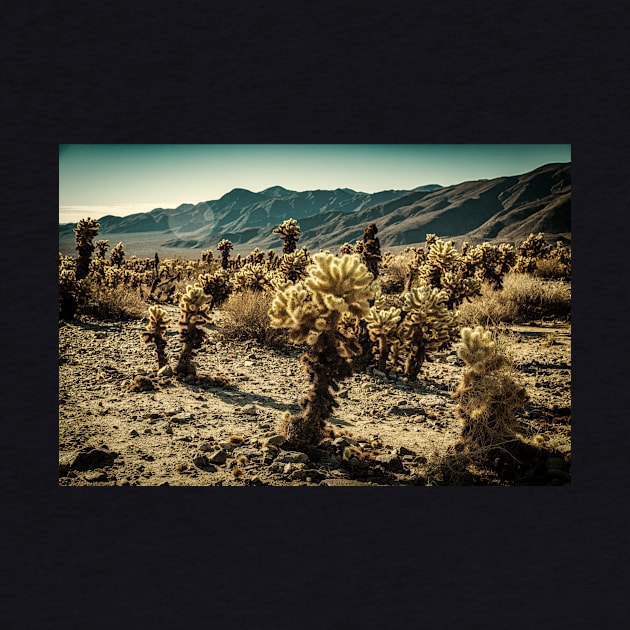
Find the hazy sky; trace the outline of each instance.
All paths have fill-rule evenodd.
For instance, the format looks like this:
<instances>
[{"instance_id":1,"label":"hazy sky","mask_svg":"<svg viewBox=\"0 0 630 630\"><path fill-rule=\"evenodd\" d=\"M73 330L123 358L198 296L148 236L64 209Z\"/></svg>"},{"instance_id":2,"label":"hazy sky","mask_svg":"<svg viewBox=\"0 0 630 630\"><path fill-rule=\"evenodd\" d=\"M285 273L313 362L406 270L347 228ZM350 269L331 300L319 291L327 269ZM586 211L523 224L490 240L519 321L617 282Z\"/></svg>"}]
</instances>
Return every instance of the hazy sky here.
<instances>
[{"instance_id":1,"label":"hazy sky","mask_svg":"<svg viewBox=\"0 0 630 630\"><path fill-rule=\"evenodd\" d=\"M275 184L296 191L343 188L370 193L390 189L410 189L427 184L451 185L466 181L522 174L546 163L571 161L571 145L251 145L89 145L68 144L59 146L59 222L71 222L87 216L97 219L107 214L122 216L159 207L173 208L183 203L194 203L218 199L234 188L245 188L256 193Z\"/></svg>"}]
</instances>

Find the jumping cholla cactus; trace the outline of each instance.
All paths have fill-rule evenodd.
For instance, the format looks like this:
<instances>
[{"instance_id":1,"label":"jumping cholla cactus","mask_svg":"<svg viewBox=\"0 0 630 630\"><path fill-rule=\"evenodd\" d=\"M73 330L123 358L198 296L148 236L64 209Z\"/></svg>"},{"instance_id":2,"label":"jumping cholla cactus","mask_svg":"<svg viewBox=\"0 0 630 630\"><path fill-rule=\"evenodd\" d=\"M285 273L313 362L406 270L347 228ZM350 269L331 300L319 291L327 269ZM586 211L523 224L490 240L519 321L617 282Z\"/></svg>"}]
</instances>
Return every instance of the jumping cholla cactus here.
<instances>
[{"instance_id":1,"label":"jumping cholla cactus","mask_svg":"<svg viewBox=\"0 0 630 630\"><path fill-rule=\"evenodd\" d=\"M545 244L544 233L538 233L536 234L530 233L528 237L521 243L517 249L517 253L515 271L523 273L531 273L536 269L537 261L545 256L551 250L550 246Z\"/></svg>"},{"instance_id":2,"label":"jumping cholla cactus","mask_svg":"<svg viewBox=\"0 0 630 630\"><path fill-rule=\"evenodd\" d=\"M316 444L322 439L326 421L338 405L332 393L339 390L339 382L352 374L352 356L360 352L361 348L354 337L345 335L339 326L342 315L348 314L358 317L364 317L369 309L369 301L374 295L373 278L357 255L348 255L338 258L325 252L313 255L313 264L306 279L295 284L287 284L277 292L268 312L273 328L289 328L289 338L296 343L307 343L310 347L301 360L311 382L310 390L299 402L304 412L294 417L287 411L283 418L283 431L293 449Z\"/></svg>"},{"instance_id":3,"label":"jumping cholla cactus","mask_svg":"<svg viewBox=\"0 0 630 630\"><path fill-rule=\"evenodd\" d=\"M109 246L109 240L99 240L94 243L96 250L96 257L104 259L107 250Z\"/></svg>"},{"instance_id":4,"label":"jumping cholla cactus","mask_svg":"<svg viewBox=\"0 0 630 630\"><path fill-rule=\"evenodd\" d=\"M222 239L217 245L217 249L221 252L222 256L221 261L221 265L222 269L228 269L228 262L230 250L232 250L233 246L232 242L226 239Z\"/></svg>"},{"instance_id":5,"label":"jumping cholla cactus","mask_svg":"<svg viewBox=\"0 0 630 630\"><path fill-rule=\"evenodd\" d=\"M145 331L140 333L142 339L146 344L154 343L158 360L158 370L168 364L168 360L165 351L167 343L164 334L167 328L167 324L171 321L164 310L158 305L149 306L149 321Z\"/></svg>"},{"instance_id":6,"label":"jumping cholla cactus","mask_svg":"<svg viewBox=\"0 0 630 630\"><path fill-rule=\"evenodd\" d=\"M201 286L205 294L212 297L211 307L214 308L219 306L228 299L232 289L229 271L219 267L213 274L202 274L198 277L197 284Z\"/></svg>"},{"instance_id":7,"label":"jumping cholla cactus","mask_svg":"<svg viewBox=\"0 0 630 630\"><path fill-rule=\"evenodd\" d=\"M260 263L245 263L241 269L234 274L232 280L234 288L238 291L249 289L256 291L261 291L272 288L276 284L282 283L283 279L277 271L269 271L266 266Z\"/></svg>"},{"instance_id":8,"label":"jumping cholla cactus","mask_svg":"<svg viewBox=\"0 0 630 630\"><path fill-rule=\"evenodd\" d=\"M79 220L74 230L76 237L76 248L78 252L78 257L76 267L76 279L81 280L87 277L89 271L90 259L95 247L92 240L97 236L100 225L96 220L89 218Z\"/></svg>"},{"instance_id":9,"label":"jumping cholla cactus","mask_svg":"<svg viewBox=\"0 0 630 630\"><path fill-rule=\"evenodd\" d=\"M433 287L418 287L405 294L404 305L405 316L397 331L398 339L391 344L390 356L397 371L401 371L412 380L416 378L424 361L429 353L442 349L450 343L457 331L458 311L452 311L447 308L448 294L443 290L439 290Z\"/></svg>"},{"instance_id":10,"label":"jumping cholla cactus","mask_svg":"<svg viewBox=\"0 0 630 630\"><path fill-rule=\"evenodd\" d=\"M180 330L180 337L183 345L179 360L176 367L176 373L183 376L196 376L196 369L192 360L193 352L200 347L207 334L199 325L211 321L209 306L210 296L206 295L201 287L197 285L188 285L185 293L182 297L179 304L180 310L180 316L178 323Z\"/></svg>"},{"instance_id":11,"label":"jumping cholla cactus","mask_svg":"<svg viewBox=\"0 0 630 630\"><path fill-rule=\"evenodd\" d=\"M295 251L299 237L300 232L300 228L296 220L291 218L286 220L276 228L272 232L279 234L284 243L283 250L283 254L289 254Z\"/></svg>"},{"instance_id":12,"label":"jumping cholla cactus","mask_svg":"<svg viewBox=\"0 0 630 630\"><path fill-rule=\"evenodd\" d=\"M503 278L510 270L514 266L516 259L516 252L510 244L503 243L497 246L489 243L484 243L473 248L467 249L464 259L464 267L475 274L481 280L488 280L496 291L502 288Z\"/></svg>"},{"instance_id":13,"label":"jumping cholla cactus","mask_svg":"<svg viewBox=\"0 0 630 630\"><path fill-rule=\"evenodd\" d=\"M396 332L401 319L401 310L395 307L387 309L380 309L376 306L372 306L365 318L371 341L378 341L378 352L379 358L378 367L382 372L386 372L387 367L386 365L390 347L392 343L396 340Z\"/></svg>"},{"instance_id":14,"label":"jumping cholla cactus","mask_svg":"<svg viewBox=\"0 0 630 630\"><path fill-rule=\"evenodd\" d=\"M361 253L361 257L363 262L375 278L377 278L379 274L379 264L382 259L380 247L380 242L376 235L378 231L376 224L372 221L365 229L363 235L363 247Z\"/></svg>"},{"instance_id":15,"label":"jumping cholla cactus","mask_svg":"<svg viewBox=\"0 0 630 630\"><path fill-rule=\"evenodd\" d=\"M514 439L517 422L514 414L515 410L525 404L528 399L527 391L511 376L509 362L505 355L498 351L490 332L479 326L474 329L465 327L461 331L462 346L458 349L458 355L466 364L460 384L452 395L453 399L460 400L455 412L463 423L461 436L464 444L474 448L490 448Z\"/></svg>"},{"instance_id":16,"label":"jumping cholla cactus","mask_svg":"<svg viewBox=\"0 0 630 630\"><path fill-rule=\"evenodd\" d=\"M281 258L279 263L278 270L285 280L294 283L306 277L306 270L311 261L305 249L302 249L288 254L284 254Z\"/></svg>"},{"instance_id":17,"label":"jumping cholla cactus","mask_svg":"<svg viewBox=\"0 0 630 630\"><path fill-rule=\"evenodd\" d=\"M113 266L117 267L121 267L123 263L125 257L124 244L123 242L119 242L112 250L110 256L110 261Z\"/></svg>"}]
</instances>

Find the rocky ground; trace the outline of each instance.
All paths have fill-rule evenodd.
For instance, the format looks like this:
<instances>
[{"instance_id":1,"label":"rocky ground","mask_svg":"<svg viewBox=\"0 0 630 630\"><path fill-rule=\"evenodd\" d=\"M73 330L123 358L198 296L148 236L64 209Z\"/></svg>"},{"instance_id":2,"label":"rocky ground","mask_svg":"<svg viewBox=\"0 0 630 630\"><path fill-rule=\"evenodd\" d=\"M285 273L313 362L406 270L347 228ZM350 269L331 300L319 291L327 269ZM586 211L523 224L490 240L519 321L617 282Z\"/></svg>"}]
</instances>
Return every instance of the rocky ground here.
<instances>
[{"instance_id":1,"label":"rocky ground","mask_svg":"<svg viewBox=\"0 0 630 630\"><path fill-rule=\"evenodd\" d=\"M425 364L416 383L389 378L375 370L357 374L343 384L338 397L340 406L331 420L336 432L309 454L287 450L277 430L283 411L299 412L297 401L308 386L299 362L301 350L290 347L272 349L253 343L222 339L218 329L208 326L210 336L196 358L199 375L228 377L229 385L212 382L193 384L154 374L157 363L154 351L139 340L145 321L112 322L83 317L59 325L59 484L64 486L93 485L274 485L439 485L448 483L435 466L455 445L461 429L450 395L460 381L463 365L454 349L434 356L432 362ZM540 434L546 448L537 461L527 462L517 479L508 482L485 470L472 475L464 483L513 485L519 483L560 485L570 483L571 329L567 322L538 321L507 328L508 349L531 399L518 414L523 433ZM167 333L169 355L173 366L180 347L174 325ZM139 383L149 380L154 389L131 391L129 387L134 378ZM166 305L166 310L176 322L178 307ZM353 456L348 447L357 447L364 455Z\"/></svg>"}]
</instances>

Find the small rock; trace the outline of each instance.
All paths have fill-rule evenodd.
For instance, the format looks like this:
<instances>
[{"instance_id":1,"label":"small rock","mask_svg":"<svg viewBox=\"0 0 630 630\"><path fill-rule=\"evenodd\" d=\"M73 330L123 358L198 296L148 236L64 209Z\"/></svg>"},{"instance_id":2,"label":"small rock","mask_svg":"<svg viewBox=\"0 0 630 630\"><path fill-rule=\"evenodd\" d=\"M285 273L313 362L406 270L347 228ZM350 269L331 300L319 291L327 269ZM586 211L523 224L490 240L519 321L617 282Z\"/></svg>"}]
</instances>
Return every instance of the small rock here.
<instances>
[{"instance_id":1,"label":"small rock","mask_svg":"<svg viewBox=\"0 0 630 630\"><path fill-rule=\"evenodd\" d=\"M347 389L345 390L341 390L337 395L338 398L342 399L346 399L349 397L349 393Z\"/></svg>"},{"instance_id":2,"label":"small rock","mask_svg":"<svg viewBox=\"0 0 630 630\"><path fill-rule=\"evenodd\" d=\"M373 369L372 372L374 376L383 379L387 379L387 375L383 372L382 371L377 369Z\"/></svg>"},{"instance_id":3,"label":"small rock","mask_svg":"<svg viewBox=\"0 0 630 630\"><path fill-rule=\"evenodd\" d=\"M211 463L216 464L224 464L226 461L228 456L226 450L220 449L215 451L207 458Z\"/></svg>"},{"instance_id":4,"label":"small rock","mask_svg":"<svg viewBox=\"0 0 630 630\"><path fill-rule=\"evenodd\" d=\"M253 404L248 404L241 407L240 412L247 415L257 415L258 412L255 405Z\"/></svg>"},{"instance_id":5,"label":"small rock","mask_svg":"<svg viewBox=\"0 0 630 630\"><path fill-rule=\"evenodd\" d=\"M180 423L185 423L189 422L194 419L194 417L192 413L181 412L172 416L172 421Z\"/></svg>"},{"instance_id":6,"label":"small rock","mask_svg":"<svg viewBox=\"0 0 630 630\"><path fill-rule=\"evenodd\" d=\"M169 377L173 376L173 371L170 365L167 364L160 369L159 369L157 373L158 377Z\"/></svg>"},{"instance_id":7,"label":"small rock","mask_svg":"<svg viewBox=\"0 0 630 630\"><path fill-rule=\"evenodd\" d=\"M173 434L173 430L171 426L169 425L167 425L165 429L165 433L171 435Z\"/></svg>"},{"instance_id":8,"label":"small rock","mask_svg":"<svg viewBox=\"0 0 630 630\"><path fill-rule=\"evenodd\" d=\"M103 471L94 471L84 475L84 480L92 482L100 482L108 480L107 474Z\"/></svg>"},{"instance_id":9,"label":"small rock","mask_svg":"<svg viewBox=\"0 0 630 630\"><path fill-rule=\"evenodd\" d=\"M381 464L386 468L393 471L399 471L403 469L402 463L398 455L394 454L385 454L381 455L378 455L375 459L376 462Z\"/></svg>"},{"instance_id":10,"label":"small rock","mask_svg":"<svg viewBox=\"0 0 630 630\"><path fill-rule=\"evenodd\" d=\"M246 367L252 367L254 364L254 362L250 360L247 360L243 362L243 365Z\"/></svg>"},{"instance_id":11,"label":"small rock","mask_svg":"<svg viewBox=\"0 0 630 630\"><path fill-rule=\"evenodd\" d=\"M400 446L397 450L397 451L400 456L406 456L415 455L415 453L409 449L404 446Z\"/></svg>"},{"instance_id":12,"label":"small rock","mask_svg":"<svg viewBox=\"0 0 630 630\"><path fill-rule=\"evenodd\" d=\"M130 437L139 437L139 434L137 430L133 429L130 432Z\"/></svg>"},{"instance_id":13,"label":"small rock","mask_svg":"<svg viewBox=\"0 0 630 630\"><path fill-rule=\"evenodd\" d=\"M304 453L296 451L281 451L276 458L276 462L281 463L305 463L309 461L308 456Z\"/></svg>"},{"instance_id":14,"label":"small rock","mask_svg":"<svg viewBox=\"0 0 630 630\"><path fill-rule=\"evenodd\" d=\"M207 456L202 453L197 453L193 458L193 462L195 466L204 470L208 472L215 472L217 471L216 467L211 464Z\"/></svg>"},{"instance_id":15,"label":"small rock","mask_svg":"<svg viewBox=\"0 0 630 630\"><path fill-rule=\"evenodd\" d=\"M276 447L280 447L285 444L287 440L285 436L278 434L265 438L263 442L263 448L270 445Z\"/></svg>"},{"instance_id":16,"label":"small rock","mask_svg":"<svg viewBox=\"0 0 630 630\"><path fill-rule=\"evenodd\" d=\"M212 442L208 441L202 443L199 447L200 451L205 452L214 451L212 450L216 449L216 445Z\"/></svg>"}]
</instances>

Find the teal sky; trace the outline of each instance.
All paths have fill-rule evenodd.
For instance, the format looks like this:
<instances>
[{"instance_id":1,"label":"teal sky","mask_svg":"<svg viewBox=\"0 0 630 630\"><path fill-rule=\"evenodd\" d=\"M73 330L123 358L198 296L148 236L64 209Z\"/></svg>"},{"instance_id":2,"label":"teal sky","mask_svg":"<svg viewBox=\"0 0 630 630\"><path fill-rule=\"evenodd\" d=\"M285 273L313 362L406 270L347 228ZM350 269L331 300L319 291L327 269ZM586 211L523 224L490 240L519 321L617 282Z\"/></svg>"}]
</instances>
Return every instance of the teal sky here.
<instances>
[{"instance_id":1,"label":"teal sky","mask_svg":"<svg viewBox=\"0 0 630 630\"><path fill-rule=\"evenodd\" d=\"M172 145L89 145L68 144L59 146L59 222L75 221L84 216L99 218L107 214L122 216L159 207L172 208L184 203L194 203L217 199L234 188L244 188L256 192L275 185L298 191L320 189L348 188L369 193L391 189L410 189L427 184L451 185L466 181L521 174L550 162L571 162L571 148L568 144L534 145Z\"/></svg>"}]
</instances>

